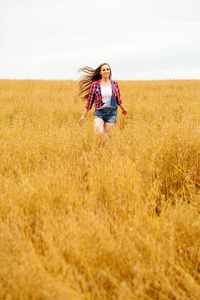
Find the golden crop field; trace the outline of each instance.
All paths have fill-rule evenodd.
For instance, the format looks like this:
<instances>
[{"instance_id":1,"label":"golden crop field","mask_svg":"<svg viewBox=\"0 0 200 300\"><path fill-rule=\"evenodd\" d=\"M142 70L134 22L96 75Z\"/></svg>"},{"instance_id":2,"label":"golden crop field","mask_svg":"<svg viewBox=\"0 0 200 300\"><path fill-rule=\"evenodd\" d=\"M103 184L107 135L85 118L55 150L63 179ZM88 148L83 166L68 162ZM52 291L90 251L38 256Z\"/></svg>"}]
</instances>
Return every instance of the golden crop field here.
<instances>
[{"instance_id":1,"label":"golden crop field","mask_svg":"<svg viewBox=\"0 0 200 300\"><path fill-rule=\"evenodd\" d=\"M61 300L93 300L115 299L123 300L136 299L140 300L153 299L200 299L200 80L144 81L119 81L121 96L128 113L126 117L118 109L118 121L104 147L99 144L99 137L94 134L92 109L88 114L82 125L78 124L86 103L77 98L78 86L77 81L8 80L0 80L0 256L0 298L8 300Z\"/></svg>"}]
</instances>

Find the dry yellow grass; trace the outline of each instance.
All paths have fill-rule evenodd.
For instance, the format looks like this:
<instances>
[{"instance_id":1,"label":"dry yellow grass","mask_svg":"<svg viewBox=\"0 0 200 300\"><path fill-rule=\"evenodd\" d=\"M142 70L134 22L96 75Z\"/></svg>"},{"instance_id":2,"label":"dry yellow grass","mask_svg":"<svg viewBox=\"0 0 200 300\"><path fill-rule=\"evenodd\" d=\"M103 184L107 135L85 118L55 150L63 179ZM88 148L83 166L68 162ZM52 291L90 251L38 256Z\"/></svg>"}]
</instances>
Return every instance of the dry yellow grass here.
<instances>
[{"instance_id":1,"label":"dry yellow grass","mask_svg":"<svg viewBox=\"0 0 200 300\"><path fill-rule=\"evenodd\" d=\"M129 114L124 117L119 109L117 124L104 148L99 145L99 139L93 134L93 117L91 111L81 127L78 122L86 105L77 98L77 82L69 81L0 80L0 207L0 281L1 299L32 299L36 300L57 299L143 299L200 299L200 81L175 81L119 82L122 98Z\"/></svg>"}]
</instances>

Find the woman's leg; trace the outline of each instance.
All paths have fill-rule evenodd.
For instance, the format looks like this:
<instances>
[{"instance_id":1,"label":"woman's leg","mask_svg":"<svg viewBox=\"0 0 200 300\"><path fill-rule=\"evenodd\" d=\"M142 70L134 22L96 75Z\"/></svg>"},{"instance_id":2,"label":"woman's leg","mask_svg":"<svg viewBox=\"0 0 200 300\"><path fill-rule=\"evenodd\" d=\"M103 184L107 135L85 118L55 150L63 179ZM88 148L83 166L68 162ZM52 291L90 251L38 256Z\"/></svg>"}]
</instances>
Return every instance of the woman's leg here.
<instances>
[{"instance_id":1,"label":"woman's leg","mask_svg":"<svg viewBox=\"0 0 200 300\"><path fill-rule=\"evenodd\" d=\"M105 123L104 126L104 132L107 134L109 134L114 126L116 124L114 123L110 122L112 123Z\"/></svg>"},{"instance_id":2,"label":"woman's leg","mask_svg":"<svg viewBox=\"0 0 200 300\"><path fill-rule=\"evenodd\" d=\"M95 131L96 133L100 135L100 143L104 148L105 142L105 135L104 126L104 122L101 118L95 117L94 121Z\"/></svg>"},{"instance_id":3,"label":"woman's leg","mask_svg":"<svg viewBox=\"0 0 200 300\"><path fill-rule=\"evenodd\" d=\"M111 111L111 113L109 114L107 119L104 125L104 130L107 135L109 135L109 134L114 126L117 120L117 111Z\"/></svg>"},{"instance_id":4,"label":"woman's leg","mask_svg":"<svg viewBox=\"0 0 200 300\"><path fill-rule=\"evenodd\" d=\"M104 121L100 118L96 117L95 116L94 121L95 132L100 134L101 135L105 134L104 133Z\"/></svg>"}]
</instances>

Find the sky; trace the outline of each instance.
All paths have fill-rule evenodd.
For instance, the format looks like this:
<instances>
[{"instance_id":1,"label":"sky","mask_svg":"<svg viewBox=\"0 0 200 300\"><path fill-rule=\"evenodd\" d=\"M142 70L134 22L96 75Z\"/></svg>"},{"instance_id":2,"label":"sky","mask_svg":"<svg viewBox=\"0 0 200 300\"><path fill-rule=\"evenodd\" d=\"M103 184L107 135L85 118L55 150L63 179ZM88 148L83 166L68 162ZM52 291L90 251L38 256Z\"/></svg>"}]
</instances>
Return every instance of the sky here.
<instances>
[{"instance_id":1,"label":"sky","mask_svg":"<svg viewBox=\"0 0 200 300\"><path fill-rule=\"evenodd\" d=\"M78 69L87 65L94 68L105 62L110 63L114 80L147 80L200 79L200 0L0 0L0 79L43 79L64 80L68 79L77 80L82 76Z\"/></svg>"}]
</instances>

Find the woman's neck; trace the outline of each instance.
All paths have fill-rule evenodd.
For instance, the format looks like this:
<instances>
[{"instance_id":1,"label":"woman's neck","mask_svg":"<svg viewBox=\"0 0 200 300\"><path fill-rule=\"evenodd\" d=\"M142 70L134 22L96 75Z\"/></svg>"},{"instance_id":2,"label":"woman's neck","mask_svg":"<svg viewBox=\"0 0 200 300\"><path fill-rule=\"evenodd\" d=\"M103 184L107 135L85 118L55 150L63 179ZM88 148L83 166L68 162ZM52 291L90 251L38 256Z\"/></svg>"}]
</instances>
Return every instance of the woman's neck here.
<instances>
[{"instance_id":1,"label":"woman's neck","mask_svg":"<svg viewBox=\"0 0 200 300\"><path fill-rule=\"evenodd\" d=\"M110 79L109 78L105 79L102 78L101 81L101 85L106 86L110 86Z\"/></svg>"}]
</instances>

